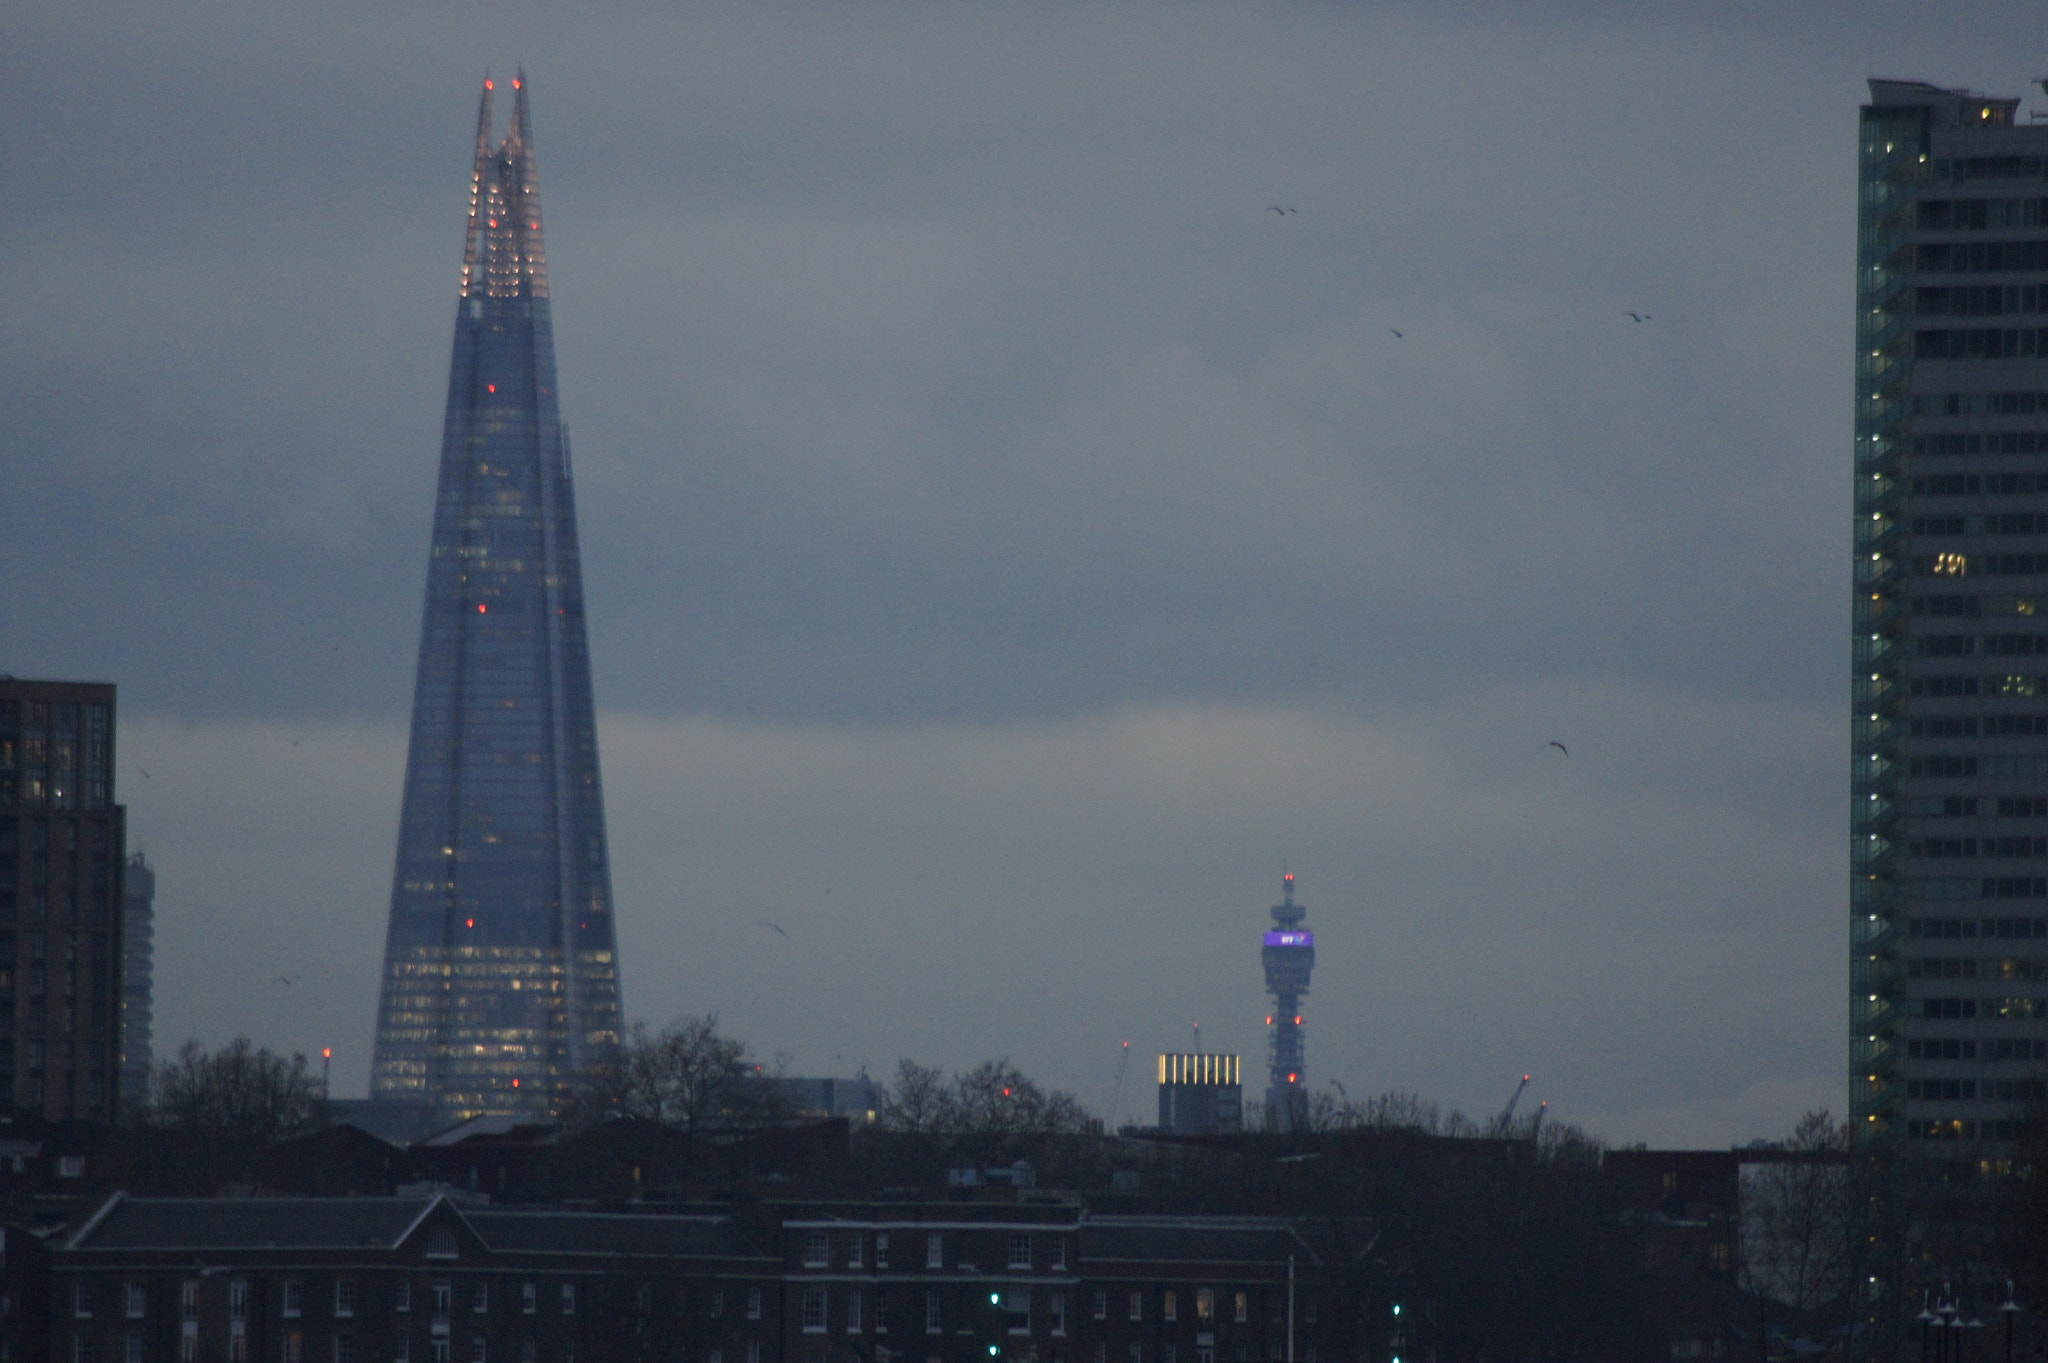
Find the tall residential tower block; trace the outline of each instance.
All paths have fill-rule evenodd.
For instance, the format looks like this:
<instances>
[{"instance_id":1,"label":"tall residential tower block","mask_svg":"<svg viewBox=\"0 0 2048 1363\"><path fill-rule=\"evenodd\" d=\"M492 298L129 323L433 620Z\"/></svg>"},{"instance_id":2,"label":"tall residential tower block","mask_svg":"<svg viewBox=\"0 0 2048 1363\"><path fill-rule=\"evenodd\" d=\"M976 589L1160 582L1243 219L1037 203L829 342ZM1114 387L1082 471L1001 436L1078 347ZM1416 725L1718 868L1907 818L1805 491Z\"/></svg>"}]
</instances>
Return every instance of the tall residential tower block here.
<instances>
[{"instance_id":1,"label":"tall residential tower block","mask_svg":"<svg viewBox=\"0 0 2048 1363\"><path fill-rule=\"evenodd\" d=\"M0 1117L17 1108L53 1120L77 1118L106 1122L115 1116L121 1034L125 810L115 802L115 687L109 684L19 680L0 675Z\"/></svg>"},{"instance_id":2,"label":"tall residential tower block","mask_svg":"<svg viewBox=\"0 0 2048 1363\"><path fill-rule=\"evenodd\" d=\"M620 1025L620 990L568 444L560 418L535 155L524 78L518 78L509 134L492 145L492 82L486 81L479 116L374 1060L372 1096L450 1121L480 1114L542 1114L558 1108L575 1073L616 1049Z\"/></svg>"},{"instance_id":3,"label":"tall residential tower block","mask_svg":"<svg viewBox=\"0 0 2048 1363\"><path fill-rule=\"evenodd\" d=\"M2048 1093L2048 365L2048 126L2015 121L2018 101L1904 81L1872 80L1860 127L1853 545L1850 1112L1858 1136L1990 1159Z\"/></svg>"}]
</instances>

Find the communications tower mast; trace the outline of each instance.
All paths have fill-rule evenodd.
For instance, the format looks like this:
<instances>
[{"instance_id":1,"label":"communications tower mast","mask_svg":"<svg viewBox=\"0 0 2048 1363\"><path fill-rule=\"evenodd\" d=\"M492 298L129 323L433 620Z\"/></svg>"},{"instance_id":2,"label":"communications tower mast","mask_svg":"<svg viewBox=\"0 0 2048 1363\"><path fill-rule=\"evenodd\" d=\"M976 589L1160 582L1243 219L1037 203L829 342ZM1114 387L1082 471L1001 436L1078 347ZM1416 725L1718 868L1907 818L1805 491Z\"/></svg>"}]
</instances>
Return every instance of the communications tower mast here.
<instances>
[{"instance_id":1,"label":"communications tower mast","mask_svg":"<svg viewBox=\"0 0 2048 1363\"><path fill-rule=\"evenodd\" d=\"M1301 1125L1306 1092L1304 1083L1305 1037L1302 1025L1301 1000L1308 993L1314 960L1314 933L1302 926L1308 909L1294 901L1294 875L1290 872L1283 875L1283 902L1270 910L1275 927L1264 934L1262 956L1267 991L1272 1000L1270 1069L1266 1101L1268 1128L1278 1131L1293 1131Z\"/></svg>"}]
</instances>

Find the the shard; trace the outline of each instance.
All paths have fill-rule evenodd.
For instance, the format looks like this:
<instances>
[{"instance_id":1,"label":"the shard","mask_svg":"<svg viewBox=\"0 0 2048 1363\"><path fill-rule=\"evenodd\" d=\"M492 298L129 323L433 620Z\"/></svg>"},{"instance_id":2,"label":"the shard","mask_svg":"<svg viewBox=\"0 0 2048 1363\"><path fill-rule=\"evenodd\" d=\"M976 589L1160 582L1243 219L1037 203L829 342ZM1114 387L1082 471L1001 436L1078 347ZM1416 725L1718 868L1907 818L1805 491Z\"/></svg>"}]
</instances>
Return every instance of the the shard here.
<instances>
[{"instance_id":1,"label":"the shard","mask_svg":"<svg viewBox=\"0 0 2048 1363\"><path fill-rule=\"evenodd\" d=\"M479 117L374 1058L372 1096L444 1122L482 1114L543 1114L558 1108L576 1072L607 1057L619 1042L620 992L568 445L560 419L535 156L524 79L515 79L510 131L493 146L492 82L486 80Z\"/></svg>"}]
</instances>

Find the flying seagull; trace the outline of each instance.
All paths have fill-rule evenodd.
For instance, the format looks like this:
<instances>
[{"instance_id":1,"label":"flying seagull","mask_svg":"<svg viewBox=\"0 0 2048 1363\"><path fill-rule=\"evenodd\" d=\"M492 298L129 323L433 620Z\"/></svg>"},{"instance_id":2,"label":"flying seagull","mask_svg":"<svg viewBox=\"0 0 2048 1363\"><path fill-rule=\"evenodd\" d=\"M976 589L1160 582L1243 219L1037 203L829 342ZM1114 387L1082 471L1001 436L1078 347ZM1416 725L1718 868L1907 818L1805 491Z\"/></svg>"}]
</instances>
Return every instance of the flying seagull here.
<instances>
[{"instance_id":1,"label":"flying seagull","mask_svg":"<svg viewBox=\"0 0 2048 1363\"><path fill-rule=\"evenodd\" d=\"M1624 311L1622 315L1629 317L1632 321L1639 324L1649 320L1653 320L1652 315L1645 313L1640 313L1633 311Z\"/></svg>"},{"instance_id":2,"label":"flying seagull","mask_svg":"<svg viewBox=\"0 0 2048 1363\"><path fill-rule=\"evenodd\" d=\"M1278 205L1268 205L1268 211L1272 211L1279 215L1284 216L1290 213L1294 213L1298 214L1298 209L1290 207L1285 207Z\"/></svg>"},{"instance_id":3,"label":"flying seagull","mask_svg":"<svg viewBox=\"0 0 2048 1363\"><path fill-rule=\"evenodd\" d=\"M757 923L774 931L787 939L788 935L783 928L776 924L767 920L757 920Z\"/></svg>"},{"instance_id":4,"label":"flying seagull","mask_svg":"<svg viewBox=\"0 0 2048 1363\"><path fill-rule=\"evenodd\" d=\"M290 985L299 981L303 977L297 973L290 975L281 975L276 977L276 982L287 985Z\"/></svg>"},{"instance_id":5,"label":"flying seagull","mask_svg":"<svg viewBox=\"0 0 2048 1363\"><path fill-rule=\"evenodd\" d=\"M1548 742L1548 746L1556 747L1564 755L1569 756L1568 748L1562 743L1555 740Z\"/></svg>"},{"instance_id":6,"label":"flying seagull","mask_svg":"<svg viewBox=\"0 0 2048 1363\"><path fill-rule=\"evenodd\" d=\"M1394 329L1390 327L1389 330L1397 339L1403 338L1404 333L1397 329Z\"/></svg>"},{"instance_id":7,"label":"flying seagull","mask_svg":"<svg viewBox=\"0 0 2048 1363\"><path fill-rule=\"evenodd\" d=\"M144 779L153 779L150 773L145 769L138 768L137 769Z\"/></svg>"}]
</instances>

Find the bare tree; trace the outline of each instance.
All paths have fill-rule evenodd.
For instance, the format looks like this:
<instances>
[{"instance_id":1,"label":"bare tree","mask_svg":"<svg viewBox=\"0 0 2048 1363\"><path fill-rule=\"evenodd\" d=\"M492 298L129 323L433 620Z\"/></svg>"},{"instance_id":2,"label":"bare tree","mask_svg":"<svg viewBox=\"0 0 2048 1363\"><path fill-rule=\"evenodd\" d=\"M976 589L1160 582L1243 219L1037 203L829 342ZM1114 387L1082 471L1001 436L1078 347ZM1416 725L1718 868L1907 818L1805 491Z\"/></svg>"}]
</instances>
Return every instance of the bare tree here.
<instances>
[{"instance_id":1,"label":"bare tree","mask_svg":"<svg viewBox=\"0 0 2048 1363\"><path fill-rule=\"evenodd\" d=\"M326 1114L326 1099L303 1054L294 1054L289 1060L254 1045L247 1037L238 1037L217 1051L208 1053L195 1039L187 1041L174 1059L160 1063L153 1072L149 1124L260 1147L316 1126Z\"/></svg>"},{"instance_id":2,"label":"bare tree","mask_svg":"<svg viewBox=\"0 0 2048 1363\"><path fill-rule=\"evenodd\" d=\"M1811 1312L1840 1298L1848 1289L1852 1250L1851 1213L1847 1163L1848 1131L1822 1109L1803 1116L1790 1136L1774 1145L1774 1158L1747 1165L1741 1189L1741 1278L1743 1289L1801 1312Z\"/></svg>"},{"instance_id":3,"label":"bare tree","mask_svg":"<svg viewBox=\"0 0 2048 1363\"><path fill-rule=\"evenodd\" d=\"M1042 1089L1006 1059L987 1061L946 1083L940 1070L905 1059L899 1063L897 1082L886 1097L878 1119L885 1129L908 1132L985 1135L1046 1135L1084 1132L1092 1127L1094 1120L1075 1096L1063 1091Z\"/></svg>"},{"instance_id":4,"label":"bare tree","mask_svg":"<svg viewBox=\"0 0 2048 1363\"><path fill-rule=\"evenodd\" d=\"M954 1124L953 1107L942 1070L904 1058L899 1063L896 1083L886 1089L877 1120L884 1129L909 1133L933 1133L952 1129Z\"/></svg>"},{"instance_id":5,"label":"bare tree","mask_svg":"<svg viewBox=\"0 0 2048 1363\"><path fill-rule=\"evenodd\" d=\"M716 1012L679 1018L657 1033L642 1023L633 1024L613 1059L581 1075L566 1116L573 1122L590 1122L618 1116L637 1118L689 1133L710 1125L761 1120L775 1107L766 1085L756 1080L747 1062L745 1043L720 1032Z\"/></svg>"}]
</instances>

